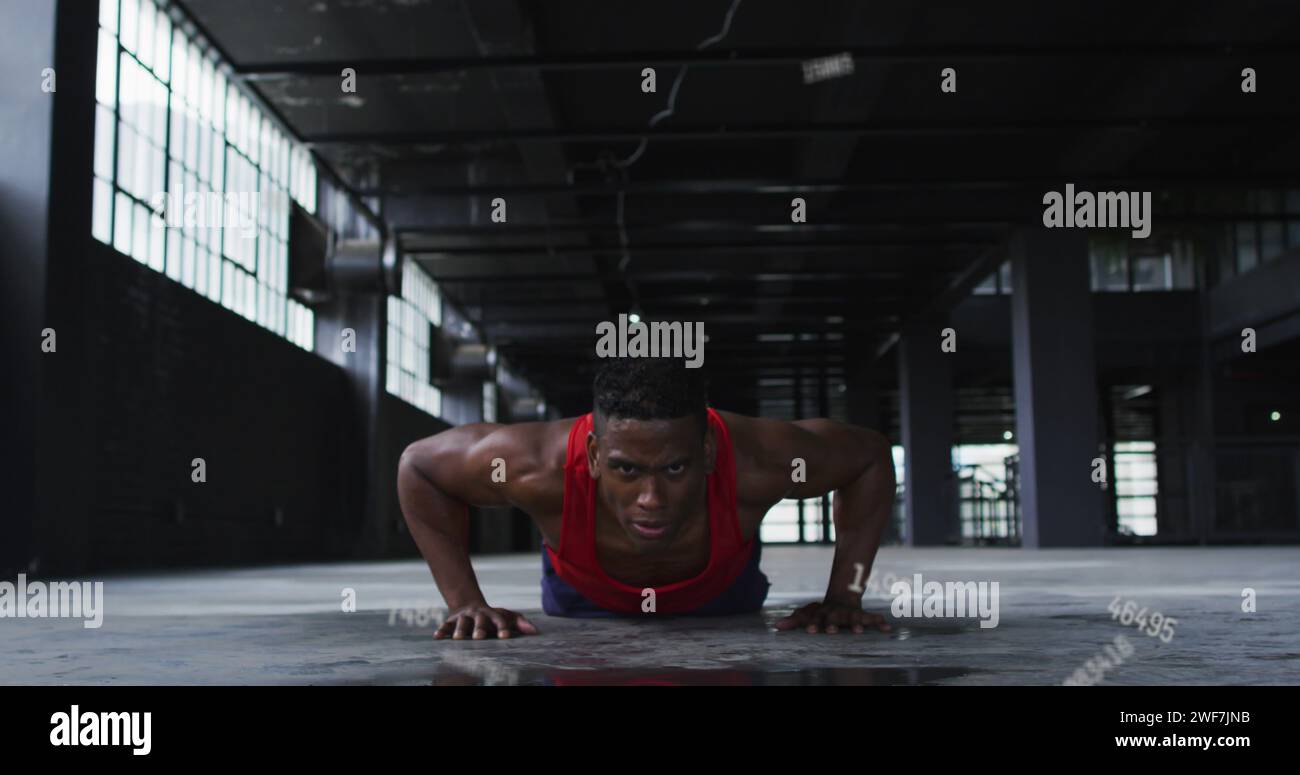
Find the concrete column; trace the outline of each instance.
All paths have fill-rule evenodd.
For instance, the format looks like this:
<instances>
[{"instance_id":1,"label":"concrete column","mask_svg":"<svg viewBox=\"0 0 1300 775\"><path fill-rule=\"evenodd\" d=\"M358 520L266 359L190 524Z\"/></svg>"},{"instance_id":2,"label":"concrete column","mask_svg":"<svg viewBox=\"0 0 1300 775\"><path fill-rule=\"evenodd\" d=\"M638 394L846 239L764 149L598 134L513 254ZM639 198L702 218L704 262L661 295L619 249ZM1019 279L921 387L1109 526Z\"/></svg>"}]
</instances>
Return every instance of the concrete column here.
<instances>
[{"instance_id":1,"label":"concrete column","mask_svg":"<svg viewBox=\"0 0 1300 775\"><path fill-rule=\"evenodd\" d=\"M1013 370L1020 465L1019 474L1023 545L1028 548L1103 545L1105 520L1101 488L1091 479L1092 461L1098 456L1098 400L1095 371L1087 233L1083 230L1034 228L1016 233L1011 240Z\"/></svg>"},{"instance_id":2,"label":"concrete column","mask_svg":"<svg viewBox=\"0 0 1300 775\"><path fill-rule=\"evenodd\" d=\"M351 547L337 547L351 556L381 556L388 550L391 531L387 517L391 510L389 502L396 499L392 485L393 473L380 467L385 459L383 401L385 390L384 356L387 345L386 298L380 294L341 294L315 308L315 353L343 368L353 391L352 418L323 418L323 421L354 422L360 430L365 448L366 470L357 472L355 485L363 491L362 510L353 529L357 539ZM352 329L355 352L345 352L342 347L345 329Z\"/></svg>"},{"instance_id":3,"label":"concrete column","mask_svg":"<svg viewBox=\"0 0 1300 775\"><path fill-rule=\"evenodd\" d=\"M1189 433L1190 483L1189 492L1188 529L1203 545L1212 533L1217 520L1217 453L1215 419L1215 399L1214 358L1210 341L1203 336L1199 346L1193 380L1194 402L1192 426Z\"/></svg>"},{"instance_id":4,"label":"concrete column","mask_svg":"<svg viewBox=\"0 0 1300 775\"><path fill-rule=\"evenodd\" d=\"M1188 473L1191 468L1191 441L1188 429L1191 424L1188 420L1194 416L1194 407L1188 408L1194 401L1194 379L1187 379L1184 370L1171 371L1163 374L1158 387L1157 461L1157 534L1164 537L1186 537L1189 533L1190 482Z\"/></svg>"},{"instance_id":5,"label":"concrete column","mask_svg":"<svg viewBox=\"0 0 1300 775\"><path fill-rule=\"evenodd\" d=\"M7 500L0 512L0 576L14 577L16 570L44 576L82 572L90 554L88 470L94 468L94 426L85 371L94 333L85 317L84 300L91 230L92 177L94 145L97 16L72 3L0 3L0 24L18 44L0 47L0 71L9 74L0 87L0 227L6 239L0 259L0 353L6 373L0 380L0 404L4 409L6 464L0 467L0 484ZM42 352L43 328L55 330L56 351ZM55 92L43 92L44 68L55 70Z\"/></svg>"},{"instance_id":6,"label":"concrete column","mask_svg":"<svg viewBox=\"0 0 1300 775\"><path fill-rule=\"evenodd\" d=\"M899 342L900 422L905 459L905 541L910 546L940 545L959 542L960 537L951 454L954 436L954 406L951 359L955 354L941 351L942 331L947 325L946 318L935 317L916 321L904 328Z\"/></svg>"},{"instance_id":7,"label":"concrete column","mask_svg":"<svg viewBox=\"0 0 1300 775\"><path fill-rule=\"evenodd\" d=\"M16 572L29 570L37 551L33 541L34 520L38 507L37 494L39 421L43 404L41 397L42 369L63 352L41 353L42 329L50 325L46 307L51 151L54 101L61 92L47 93L41 90L41 69L55 66L55 9L53 4L14 4L0 5L0 24L22 44L0 46L0 67L9 75L0 84L0 99L5 107L0 116L0 192L3 196L0 219L6 242L0 268L0 355L4 359L6 375L0 381L0 404L4 409L6 464L0 467L0 484L5 494L5 507L0 510L0 573L11 579ZM74 339L74 329L56 327L58 350L65 351L64 341ZM70 471L89 463L80 459L69 466ZM58 70L59 90L66 75Z\"/></svg>"},{"instance_id":8,"label":"concrete column","mask_svg":"<svg viewBox=\"0 0 1300 775\"><path fill-rule=\"evenodd\" d=\"M874 346L859 334L851 332L846 336L845 349L845 408L849 423L885 432L885 423L880 411L880 392L871 367L874 360Z\"/></svg>"}]
</instances>

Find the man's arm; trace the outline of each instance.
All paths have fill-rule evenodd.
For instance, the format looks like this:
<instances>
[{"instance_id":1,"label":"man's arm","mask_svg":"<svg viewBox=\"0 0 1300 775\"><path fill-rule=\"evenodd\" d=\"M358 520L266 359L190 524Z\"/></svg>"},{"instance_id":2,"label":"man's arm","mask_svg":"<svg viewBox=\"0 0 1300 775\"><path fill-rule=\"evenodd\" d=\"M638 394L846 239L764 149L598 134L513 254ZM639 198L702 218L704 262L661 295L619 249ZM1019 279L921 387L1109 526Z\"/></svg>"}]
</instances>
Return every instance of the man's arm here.
<instances>
[{"instance_id":1,"label":"man's arm","mask_svg":"<svg viewBox=\"0 0 1300 775\"><path fill-rule=\"evenodd\" d=\"M856 564L862 563L862 580L869 576L885 528L893 512L896 484L891 448L888 438L873 430L822 419L794 422L814 436L816 441L806 438L796 441L796 446L811 444L805 453L820 457L819 462L809 458L807 483L796 483L789 498L813 498L834 491L832 512L836 533L836 549L826 595L826 602L847 604L860 608L862 592L850 590L858 576Z\"/></svg>"},{"instance_id":2,"label":"man's arm","mask_svg":"<svg viewBox=\"0 0 1300 775\"><path fill-rule=\"evenodd\" d=\"M793 422L761 421L759 447L766 459L760 469L784 474L782 498L815 498L834 492L832 511L836 532L836 548L825 597L822 603L807 606L776 625L781 629L804 627L812 631L834 632L844 626L860 632L864 625L890 629L883 617L861 613L862 590L851 589L860 576L856 566L862 564L861 579L868 577L885 528L892 514L895 495L895 479L891 449L888 439L876 431L826 419L811 419ZM797 459L802 461L803 481L791 481Z\"/></svg>"},{"instance_id":3,"label":"man's arm","mask_svg":"<svg viewBox=\"0 0 1300 775\"><path fill-rule=\"evenodd\" d=\"M400 503L408 528L429 567L449 609L449 616L435 634L435 639L451 634L454 639L488 637L494 630L498 637L510 637L511 632L536 633L536 628L519 614L489 607L478 583L469 558L469 506L512 505L510 478L528 476L536 461L535 445L529 443L539 432L519 425L469 424L448 430L408 445L399 462L397 482ZM506 481L492 481L495 460L508 464Z\"/></svg>"}]
</instances>

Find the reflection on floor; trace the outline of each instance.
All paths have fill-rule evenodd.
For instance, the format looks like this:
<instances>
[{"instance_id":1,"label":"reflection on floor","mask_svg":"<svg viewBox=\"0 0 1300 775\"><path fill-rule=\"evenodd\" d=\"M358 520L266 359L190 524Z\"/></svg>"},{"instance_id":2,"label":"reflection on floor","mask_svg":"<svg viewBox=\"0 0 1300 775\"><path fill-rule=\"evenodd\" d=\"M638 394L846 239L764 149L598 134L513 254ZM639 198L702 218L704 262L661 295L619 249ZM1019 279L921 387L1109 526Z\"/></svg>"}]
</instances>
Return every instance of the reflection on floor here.
<instances>
[{"instance_id":1,"label":"reflection on floor","mask_svg":"<svg viewBox=\"0 0 1300 775\"><path fill-rule=\"evenodd\" d=\"M87 630L78 619L0 618L0 684L546 684L884 685L889 684L1059 684L1094 658L1114 657L1115 636L1126 636L1133 654L1092 668L1102 684L1300 684L1300 547L1049 550L884 548L875 564L878 577L890 573L910 581L917 572L927 581L998 582L1000 607L997 627L981 628L977 619L929 618L897 619L894 633L816 635L775 631L771 624L798 604L821 598L833 551L824 547L768 547L762 563L774 586L762 614L712 619L654 618L644 621L555 619L539 613L539 558L518 555L477 558L475 568L491 603L527 613L542 632L536 637L482 641L432 641L442 604L424 565L417 561L300 566L81 579L104 581L104 626ZM1117 609L1125 603L1175 622L1168 626L1122 625L1107 608L1118 599ZM888 614L892 597L877 584L866 595L868 609ZM1253 590L1256 612L1243 612L1243 590ZM349 590L355 593L356 612L341 610Z\"/></svg>"}]
</instances>

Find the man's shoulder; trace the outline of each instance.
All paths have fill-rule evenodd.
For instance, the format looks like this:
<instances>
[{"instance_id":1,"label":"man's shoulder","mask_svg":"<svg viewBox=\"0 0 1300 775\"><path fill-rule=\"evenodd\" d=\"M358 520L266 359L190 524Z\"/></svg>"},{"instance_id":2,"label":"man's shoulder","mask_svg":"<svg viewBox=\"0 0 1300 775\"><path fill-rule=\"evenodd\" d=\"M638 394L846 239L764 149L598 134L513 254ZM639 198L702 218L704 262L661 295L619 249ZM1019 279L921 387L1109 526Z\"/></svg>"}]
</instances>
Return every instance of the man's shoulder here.
<instances>
[{"instance_id":1,"label":"man's shoulder","mask_svg":"<svg viewBox=\"0 0 1300 775\"><path fill-rule=\"evenodd\" d=\"M567 457L567 439L577 417L556 420L525 422L497 425L478 443L484 446L474 451L473 456L485 464L497 467L504 475L503 482L511 502L541 522L560 512L564 491L564 468Z\"/></svg>"},{"instance_id":2,"label":"man's shoulder","mask_svg":"<svg viewBox=\"0 0 1300 775\"><path fill-rule=\"evenodd\" d=\"M556 473L562 471L567 458L567 443L570 432L579 417L571 417L558 420L526 422L498 425L491 435L494 442L493 447L506 451L531 471Z\"/></svg>"},{"instance_id":3,"label":"man's shoulder","mask_svg":"<svg viewBox=\"0 0 1300 775\"><path fill-rule=\"evenodd\" d=\"M760 447L777 445L797 427L790 421L768 418L750 416L723 410L715 410L723 421L735 447L741 452L748 454L765 451Z\"/></svg>"},{"instance_id":4,"label":"man's shoulder","mask_svg":"<svg viewBox=\"0 0 1300 775\"><path fill-rule=\"evenodd\" d=\"M788 453L789 445L784 442L794 424L782 420L749 416L728 411L716 410L726 427L731 440L738 482L741 491L760 492L766 497L782 490L791 464Z\"/></svg>"}]
</instances>

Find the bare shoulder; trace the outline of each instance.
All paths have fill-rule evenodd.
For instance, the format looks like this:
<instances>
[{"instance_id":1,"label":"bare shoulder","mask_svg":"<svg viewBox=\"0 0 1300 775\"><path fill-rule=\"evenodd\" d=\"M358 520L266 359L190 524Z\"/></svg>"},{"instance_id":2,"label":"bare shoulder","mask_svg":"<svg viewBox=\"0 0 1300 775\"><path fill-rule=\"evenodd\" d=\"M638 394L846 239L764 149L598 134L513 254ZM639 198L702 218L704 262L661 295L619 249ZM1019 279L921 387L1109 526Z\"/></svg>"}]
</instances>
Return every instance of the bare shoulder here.
<instances>
[{"instance_id":1,"label":"bare shoulder","mask_svg":"<svg viewBox=\"0 0 1300 775\"><path fill-rule=\"evenodd\" d=\"M559 420L516 424L502 427L516 430L521 462L515 472L516 480L512 489L515 505L540 519L545 515L558 514L563 507L564 475L569 434L577 418L566 418Z\"/></svg>"},{"instance_id":2,"label":"bare shoulder","mask_svg":"<svg viewBox=\"0 0 1300 775\"><path fill-rule=\"evenodd\" d=\"M402 465L411 465L442 490L474 505L489 505L508 503L530 512L556 502L563 503L563 472L568 434L576 418L511 424L475 423L455 427L408 445L402 457Z\"/></svg>"},{"instance_id":3,"label":"bare shoulder","mask_svg":"<svg viewBox=\"0 0 1300 775\"><path fill-rule=\"evenodd\" d=\"M738 497L748 503L772 505L781 500L790 488L791 453L794 448L790 438L801 430L791 422L767 418L753 417L726 411L719 411L731 437L736 467Z\"/></svg>"},{"instance_id":4,"label":"bare shoulder","mask_svg":"<svg viewBox=\"0 0 1300 775\"><path fill-rule=\"evenodd\" d=\"M727 412L722 414L732 436L737 464L738 494L752 504L773 503L787 497L815 497L851 481L869 466L879 462L892 466L889 440L876 431L827 418L815 418L792 421L750 417ZM799 471L803 476L792 476Z\"/></svg>"}]
</instances>

